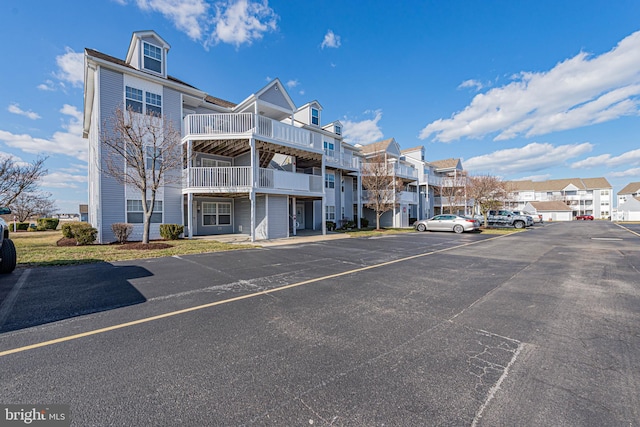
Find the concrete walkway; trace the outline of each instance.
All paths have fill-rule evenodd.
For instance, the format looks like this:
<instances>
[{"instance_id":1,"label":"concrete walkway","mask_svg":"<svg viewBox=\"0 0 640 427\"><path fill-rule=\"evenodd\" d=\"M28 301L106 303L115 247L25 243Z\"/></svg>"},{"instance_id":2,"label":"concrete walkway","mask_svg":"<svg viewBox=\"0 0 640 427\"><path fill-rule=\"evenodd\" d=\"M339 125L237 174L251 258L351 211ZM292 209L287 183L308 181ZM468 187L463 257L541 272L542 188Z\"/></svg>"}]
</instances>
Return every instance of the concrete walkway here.
<instances>
[{"instance_id":1,"label":"concrete walkway","mask_svg":"<svg viewBox=\"0 0 640 427\"><path fill-rule=\"evenodd\" d=\"M317 231L304 231L298 231L296 236L291 235L289 238L285 238L262 240L251 242L249 234L230 234L220 235L198 236L194 236L193 239L201 239L214 240L226 243L237 244L250 244L263 247L288 245L340 239L351 238L348 234L344 233L330 232L324 235Z\"/></svg>"}]
</instances>

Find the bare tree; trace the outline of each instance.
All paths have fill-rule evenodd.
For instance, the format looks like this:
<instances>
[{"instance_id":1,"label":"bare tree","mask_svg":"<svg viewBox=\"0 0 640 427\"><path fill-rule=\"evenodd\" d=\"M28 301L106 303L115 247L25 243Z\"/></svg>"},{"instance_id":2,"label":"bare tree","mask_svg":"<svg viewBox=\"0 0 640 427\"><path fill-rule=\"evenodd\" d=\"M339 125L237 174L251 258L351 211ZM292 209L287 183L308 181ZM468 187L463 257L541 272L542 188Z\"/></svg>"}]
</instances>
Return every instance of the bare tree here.
<instances>
[{"instance_id":1,"label":"bare tree","mask_svg":"<svg viewBox=\"0 0 640 427\"><path fill-rule=\"evenodd\" d=\"M39 158L35 160L30 164L22 164L15 161L12 157L6 156L0 156L0 206L10 206L23 193L28 193L37 190L38 186L38 180L48 172L44 167L44 162L46 158Z\"/></svg>"},{"instance_id":2,"label":"bare tree","mask_svg":"<svg viewBox=\"0 0 640 427\"><path fill-rule=\"evenodd\" d=\"M466 202L467 194L466 190L468 178L463 170L454 176L442 178L441 187L436 187L436 194L441 197L444 205L445 201L450 214L455 214L454 210L461 206L466 208Z\"/></svg>"},{"instance_id":3,"label":"bare tree","mask_svg":"<svg viewBox=\"0 0 640 427\"><path fill-rule=\"evenodd\" d=\"M126 110L118 108L112 117L109 126L105 124L102 138L102 142L106 148L105 165L104 171L120 183L136 188L139 192L142 201L143 219L143 230L142 243L147 244L149 240L151 219L154 209L157 191L161 186L172 183L180 182L181 176L170 172L181 169L183 162L180 130L175 127L171 119L154 113L147 114L137 113L130 108Z\"/></svg>"},{"instance_id":4,"label":"bare tree","mask_svg":"<svg viewBox=\"0 0 640 427\"><path fill-rule=\"evenodd\" d=\"M364 205L376 212L376 229L380 231L380 217L386 212L398 206L399 202L400 192L403 186L402 181L394 176L393 169L393 165L387 163L383 153L379 153L374 156L363 161L361 169L362 181L363 187L366 191L364 199Z\"/></svg>"},{"instance_id":5,"label":"bare tree","mask_svg":"<svg viewBox=\"0 0 640 427\"><path fill-rule=\"evenodd\" d=\"M37 192L31 193L26 193L22 192L14 201L11 205L12 212L16 217L19 222L23 222L35 215L48 216L56 209L55 203L51 198L52 194L48 193Z\"/></svg>"},{"instance_id":6,"label":"bare tree","mask_svg":"<svg viewBox=\"0 0 640 427\"><path fill-rule=\"evenodd\" d=\"M507 183L500 178L489 175L470 176L468 188L467 189L467 195L474 200L474 212L477 205L484 218L484 225L487 226L487 214L489 210L501 208L504 202L509 193L509 189Z\"/></svg>"}]
</instances>

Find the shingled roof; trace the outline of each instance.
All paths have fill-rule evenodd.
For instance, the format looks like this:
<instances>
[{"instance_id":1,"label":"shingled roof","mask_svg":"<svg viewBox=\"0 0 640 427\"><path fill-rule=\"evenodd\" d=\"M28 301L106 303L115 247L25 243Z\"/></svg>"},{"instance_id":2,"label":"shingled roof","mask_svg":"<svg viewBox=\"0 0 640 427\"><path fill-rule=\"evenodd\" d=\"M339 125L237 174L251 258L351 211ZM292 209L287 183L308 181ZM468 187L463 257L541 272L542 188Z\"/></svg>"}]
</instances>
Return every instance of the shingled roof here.
<instances>
[{"instance_id":1,"label":"shingled roof","mask_svg":"<svg viewBox=\"0 0 640 427\"><path fill-rule=\"evenodd\" d=\"M617 193L618 195L633 194L639 192L640 192L640 182L632 182L627 185L621 190Z\"/></svg>"},{"instance_id":2,"label":"shingled roof","mask_svg":"<svg viewBox=\"0 0 640 427\"><path fill-rule=\"evenodd\" d=\"M135 68L128 64L123 60L114 57L95 50L93 49L85 48L85 50L88 55L104 61L105 61L134 70ZM237 104L209 95L205 95L205 101L207 102L227 108L234 108ZM190 88L199 90L198 88L172 76L167 75L167 79L174 82L179 84Z\"/></svg>"},{"instance_id":3,"label":"shingled roof","mask_svg":"<svg viewBox=\"0 0 640 427\"><path fill-rule=\"evenodd\" d=\"M581 190L612 188L611 184L603 177L599 177L595 178L579 178L559 179L543 181L533 181L529 180L513 181L508 181L508 183L514 191L534 191L538 192L551 191L562 191L568 186L572 185Z\"/></svg>"},{"instance_id":4,"label":"shingled roof","mask_svg":"<svg viewBox=\"0 0 640 427\"><path fill-rule=\"evenodd\" d=\"M572 209L562 201L538 201L540 202L530 201L529 204L535 208L537 212L560 211L572 211Z\"/></svg>"},{"instance_id":5,"label":"shingled roof","mask_svg":"<svg viewBox=\"0 0 640 427\"><path fill-rule=\"evenodd\" d=\"M450 158L448 159L432 161L429 162L434 168L439 169L453 169L457 168L458 164L459 164L460 160L459 158Z\"/></svg>"}]
</instances>

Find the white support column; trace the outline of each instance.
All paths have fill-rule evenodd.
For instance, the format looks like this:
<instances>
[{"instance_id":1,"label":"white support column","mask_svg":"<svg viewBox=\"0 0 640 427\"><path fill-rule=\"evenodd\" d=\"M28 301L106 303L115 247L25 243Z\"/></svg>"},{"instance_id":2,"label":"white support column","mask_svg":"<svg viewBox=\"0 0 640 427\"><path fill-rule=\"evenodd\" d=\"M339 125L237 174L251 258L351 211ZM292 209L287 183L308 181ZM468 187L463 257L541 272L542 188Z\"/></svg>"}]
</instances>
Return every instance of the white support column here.
<instances>
[{"instance_id":1,"label":"white support column","mask_svg":"<svg viewBox=\"0 0 640 427\"><path fill-rule=\"evenodd\" d=\"M193 236L193 227L192 223L193 211L193 195L192 193L188 193L187 200L187 221L188 237L190 240Z\"/></svg>"},{"instance_id":2,"label":"white support column","mask_svg":"<svg viewBox=\"0 0 640 427\"><path fill-rule=\"evenodd\" d=\"M293 232L293 236L297 236L297 224L298 220L297 217L297 213L296 196L292 197L293 219L293 228L292 226Z\"/></svg>"},{"instance_id":3,"label":"white support column","mask_svg":"<svg viewBox=\"0 0 640 427\"><path fill-rule=\"evenodd\" d=\"M362 204L362 187L361 172L359 171L356 177L357 183L357 208L358 216L359 220L357 225L360 230L361 227L361 222L363 213Z\"/></svg>"},{"instance_id":4,"label":"white support column","mask_svg":"<svg viewBox=\"0 0 640 427\"><path fill-rule=\"evenodd\" d=\"M255 192L256 184L256 154L255 139L251 138L249 141L250 146L251 170L251 187L249 196L250 200L251 221L250 230L251 242L255 242L256 224L256 196Z\"/></svg>"},{"instance_id":5,"label":"white support column","mask_svg":"<svg viewBox=\"0 0 640 427\"><path fill-rule=\"evenodd\" d=\"M322 190L323 196L322 194L321 213L322 217L321 221L322 227L322 235L326 235L326 203L325 172L325 155L323 152L321 159L322 183Z\"/></svg>"}]
</instances>

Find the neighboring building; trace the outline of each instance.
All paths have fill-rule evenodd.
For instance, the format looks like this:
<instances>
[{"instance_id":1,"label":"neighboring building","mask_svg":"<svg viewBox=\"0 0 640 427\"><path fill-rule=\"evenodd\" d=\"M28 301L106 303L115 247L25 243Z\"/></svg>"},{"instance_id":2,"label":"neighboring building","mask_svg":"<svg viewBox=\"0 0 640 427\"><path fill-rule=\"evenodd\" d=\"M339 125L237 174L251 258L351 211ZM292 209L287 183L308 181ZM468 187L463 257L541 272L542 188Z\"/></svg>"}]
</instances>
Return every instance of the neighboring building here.
<instances>
[{"instance_id":1,"label":"neighboring building","mask_svg":"<svg viewBox=\"0 0 640 427\"><path fill-rule=\"evenodd\" d=\"M214 97L168 74L167 58L170 47L155 31L133 32L126 58L122 60L91 49L85 49L84 137L89 139L89 191L88 220L98 231L98 243L115 241L111 226L114 222L134 223L133 240L142 235L142 200L137 190L123 185L104 172L105 150L101 140L104 125L117 108L132 108L141 114L153 112L182 130L182 142L185 161L183 169L172 171L175 177L182 177L182 184L166 185L158 191L151 227L151 238L159 238L159 223L184 224L187 236L238 233L248 234L254 240L287 237L301 229L326 232L326 220L361 217L361 203L357 193L360 186L358 149L344 142L340 121L322 125L322 107L316 100L297 108L278 78L237 104Z\"/></svg>"},{"instance_id":2,"label":"neighboring building","mask_svg":"<svg viewBox=\"0 0 640 427\"><path fill-rule=\"evenodd\" d=\"M542 201L540 202L527 202L524 207L523 211L535 214L542 214L542 221L569 221L573 220L573 211L564 201Z\"/></svg>"},{"instance_id":3,"label":"neighboring building","mask_svg":"<svg viewBox=\"0 0 640 427\"><path fill-rule=\"evenodd\" d=\"M636 197L640 197L640 182L632 182L627 185L621 190L617 194L617 206L619 206L632 198Z\"/></svg>"},{"instance_id":4,"label":"neighboring building","mask_svg":"<svg viewBox=\"0 0 640 427\"><path fill-rule=\"evenodd\" d=\"M364 158L362 162L375 161L379 158L383 158L389 167L387 171L401 184L395 190L398 195L398 206L382 215L379 222L382 227L410 227L412 223L411 219L416 220L418 213L418 171L415 167L401 152L399 144L392 138L365 145L358 145ZM375 211L363 206L363 216L375 225ZM364 189L362 201L366 200L366 189Z\"/></svg>"},{"instance_id":5,"label":"neighboring building","mask_svg":"<svg viewBox=\"0 0 640 427\"><path fill-rule=\"evenodd\" d=\"M84 222L88 222L88 205L86 204L81 204L79 205L80 221Z\"/></svg>"},{"instance_id":6,"label":"neighboring building","mask_svg":"<svg viewBox=\"0 0 640 427\"><path fill-rule=\"evenodd\" d=\"M640 182L631 182L617 193L617 208L616 219L622 221L640 221Z\"/></svg>"},{"instance_id":7,"label":"neighboring building","mask_svg":"<svg viewBox=\"0 0 640 427\"><path fill-rule=\"evenodd\" d=\"M592 215L598 219L610 219L613 207L613 187L604 177L599 178L578 178L550 180L537 182L531 181L513 181L507 182L512 190L508 199L505 203L505 207L515 210L525 210L526 203L544 201L562 201L572 210L572 218L579 215Z\"/></svg>"}]
</instances>

